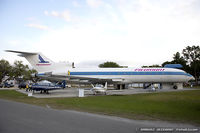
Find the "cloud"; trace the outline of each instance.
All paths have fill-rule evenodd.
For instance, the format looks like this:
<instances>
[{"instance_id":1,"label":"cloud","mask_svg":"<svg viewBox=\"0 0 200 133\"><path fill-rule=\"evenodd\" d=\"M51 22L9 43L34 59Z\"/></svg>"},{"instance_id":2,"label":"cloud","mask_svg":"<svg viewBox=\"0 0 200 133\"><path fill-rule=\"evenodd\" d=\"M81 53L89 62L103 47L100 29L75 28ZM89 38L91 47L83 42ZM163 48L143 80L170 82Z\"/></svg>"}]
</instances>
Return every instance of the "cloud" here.
<instances>
[{"instance_id":1,"label":"cloud","mask_svg":"<svg viewBox=\"0 0 200 133\"><path fill-rule=\"evenodd\" d=\"M49 14L49 12L45 10L44 13L47 17Z\"/></svg>"},{"instance_id":2,"label":"cloud","mask_svg":"<svg viewBox=\"0 0 200 133\"><path fill-rule=\"evenodd\" d=\"M38 29L43 30L49 30L49 27L44 25L32 23L26 25L25 26Z\"/></svg>"},{"instance_id":3,"label":"cloud","mask_svg":"<svg viewBox=\"0 0 200 133\"><path fill-rule=\"evenodd\" d=\"M26 20L30 21L34 21L38 20L34 17L29 17L27 18L26 19Z\"/></svg>"},{"instance_id":4,"label":"cloud","mask_svg":"<svg viewBox=\"0 0 200 133\"><path fill-rule=\"evenodd\" d=\"M86 0L86 2L88 5L89 6L92 8L96 8L100 6L103 2L100 0Z\"/></svg>"},{"instance_id":5,"label":"cloud","mask_svg":"<svg viewBox=\"0 0 200 133\"><path fill-rule=\"evenodd\" d=\"M34 44L35 49L39 51L44 51L45 54L50 55L53 60L58 61L58 59L65 60L69 60L76 63L74 64L87 65L81 62L88 62L88 64L92 66L92 64L96 65L102 61L107 61L123 62L119 65L137 66L157 64L161 64L165 61L170 60L174 53L178 51L180 52L187 45L193 44L197 44L200 36L200 25L199 27L200 17L198 14L194 14L195 10L197 10L192 2L180 1L159 2L154 3L148 0L140 0L125 2L127 1L121 1L120 5L105 2L95 3L97 1L88 1L88 5L92 8L92 12L87 14L81 13L79 22L68 25L67 24L59 29L52 30L42 36L39 41ZM64 18L63 12L53 11L44 11L44 15ZM97 7L102 10L97 10L93 9ZM60 51L55 54L51 54L57 51Z\"/></svg>"},{"instance_id":6,"label":"cloud","mask_svg":"<svg viewBox=\"0 0 200 133\"><path fill-rule=\"evenodd\" d=\"M47 16L51 16L61 18L68 22L72 21L71 20L71 15L69 11L67 10L66 10L62 12L54 11L48 12L50 11L44 11L44 14Z\"/></svg>"},{"instance_id":7,"label":"cloud","mask_svg":"<svg viewBox=\"0 0 200 133\"><path fill-rule=\"evenodd\" d=\"M77 1L73 1L72 3L74 7L81 7L81 6Z\"/></svg>"},{"instance_id":8,"label":"cloud","mask_svg":"<svg viewBox=\"0 0 200 133\"><path fill-rule=\"evenodd\" d=\"M21 44L21 41L19 40L12 40L7 43L11 44L12 46L16 46Z\"/></svg>"}]
</instances>

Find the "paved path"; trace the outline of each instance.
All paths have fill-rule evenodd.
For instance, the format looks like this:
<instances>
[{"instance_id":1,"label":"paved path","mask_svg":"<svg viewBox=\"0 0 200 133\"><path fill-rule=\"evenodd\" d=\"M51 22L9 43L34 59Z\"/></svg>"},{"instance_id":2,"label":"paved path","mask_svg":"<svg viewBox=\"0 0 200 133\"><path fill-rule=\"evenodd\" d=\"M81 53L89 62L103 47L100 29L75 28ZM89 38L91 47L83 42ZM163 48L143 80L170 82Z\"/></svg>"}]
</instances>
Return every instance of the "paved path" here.
<instances>
[{"instance_id":1,"label":"paved path","mask_svg":"<svg viewBox=\"0 0 200 133\"><path fill-rule=\"evenodd\" d=\"M137 131L141 127L147 127L151 128L160 127L169 127L174 130L177 128L194 128L199 129L192 125L172 123L159 121L132 120L116 117L102 115L98 115L94 114L67 110L59 110L48 108L41 107L27 104L4 100L0 100L0 133L133 133Z\"/></svg>"},{"instance_id":2,"label":"paved path","mask_svg":"<svg viewBox=\"0 0 200 133\"><path fill-rule=\"evenodd\" d=\"M107 91L107 95L128 95L132 94L147 93L165 92L173 91L194 90L196 89L192 88L186 88L178 90L170 89L158 89L154 92L149 89L135 88L129 88L131 89L117 90L109 90ZM78 97L79 92L77 91L80 89L76 88L64 88L66 89L54 90L50 91L49 94L40 94L40 91L34 93L33 96L33 97L38 98L47 98L64 97ZM84 92L86 97L89 96L94 96L92 91L90 91L90 88L84 88L85 90ZM21 93L25 93L23 94L29 95L27 94L32 92L30 91L26 92L25 89L17 89L15 90Z\"/></svg>"}]
</instances>

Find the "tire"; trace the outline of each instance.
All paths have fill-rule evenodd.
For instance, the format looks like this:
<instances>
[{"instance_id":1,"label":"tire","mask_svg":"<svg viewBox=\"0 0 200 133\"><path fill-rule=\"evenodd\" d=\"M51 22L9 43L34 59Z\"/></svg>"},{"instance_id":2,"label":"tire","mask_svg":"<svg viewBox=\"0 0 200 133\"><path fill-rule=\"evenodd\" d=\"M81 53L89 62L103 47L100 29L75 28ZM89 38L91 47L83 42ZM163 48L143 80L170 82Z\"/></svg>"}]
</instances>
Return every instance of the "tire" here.
<instances>
[{"instance_id":1,"label":"tire","mask_svg":"<svg viewBox=\"0 0 200 133\"><path fill-rule=\"evenodd\" d=\"M172 87L175 89L179 89L178 88L176 85Z\"/></svg>"}]
</instances>

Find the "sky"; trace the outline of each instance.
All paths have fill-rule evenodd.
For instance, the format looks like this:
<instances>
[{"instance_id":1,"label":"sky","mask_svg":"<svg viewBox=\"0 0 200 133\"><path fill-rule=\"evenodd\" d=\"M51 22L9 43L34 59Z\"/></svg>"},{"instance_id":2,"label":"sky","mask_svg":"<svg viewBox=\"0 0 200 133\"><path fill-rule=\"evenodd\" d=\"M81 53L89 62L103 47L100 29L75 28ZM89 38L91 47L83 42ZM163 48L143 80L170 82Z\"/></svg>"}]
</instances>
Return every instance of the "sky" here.
<instances>
[{"instance_id":1,"label":"sky","mask_svg":"<svg viewBox=\"0 0 200 133\"><path fill-rule=\"evenodd\" d=\"M186 46L199 45L200 33L200 0L108 0L23 0L0 0L0 59L7 59L11 64L16 60L22 60L25 64L29 64L26 60L11 53L7 53L3 50L15 50L33 52L41 52L50 59L56 62L64 61L75 62L75 67L96 67L100 64L106 61L113 61L123 66L138 67L145 65L161 64L166 61L171 61L173 56L177 52L181 52Z\"/></svg>"}]
</instances>

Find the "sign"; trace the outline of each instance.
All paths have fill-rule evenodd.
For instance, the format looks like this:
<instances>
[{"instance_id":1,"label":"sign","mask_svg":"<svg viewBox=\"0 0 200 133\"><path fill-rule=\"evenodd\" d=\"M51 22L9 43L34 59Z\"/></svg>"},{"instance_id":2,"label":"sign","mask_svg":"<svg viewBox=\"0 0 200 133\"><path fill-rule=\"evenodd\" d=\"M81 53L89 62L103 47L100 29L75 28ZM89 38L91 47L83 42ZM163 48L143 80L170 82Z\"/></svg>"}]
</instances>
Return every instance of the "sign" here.
<instances>
[{"instance_id":1,"label":"sign","mask_svg":"<svg viewBox=\"0 0 200 133\"><path fill-rule=\"evenodd\" d=\"M28 93L29 98L30 97L33 96L33 95L32 91L31 93Z\"/></svg>"},{"instance_id":2,"label":"sign","mask_svg":"<svg viewBox=\"0 0 200 133\"><path fill-rule=\"evenodd\" d=\"M79 89L79 97L84 97L84 89Z\"/></svg>"}]
</instances>

